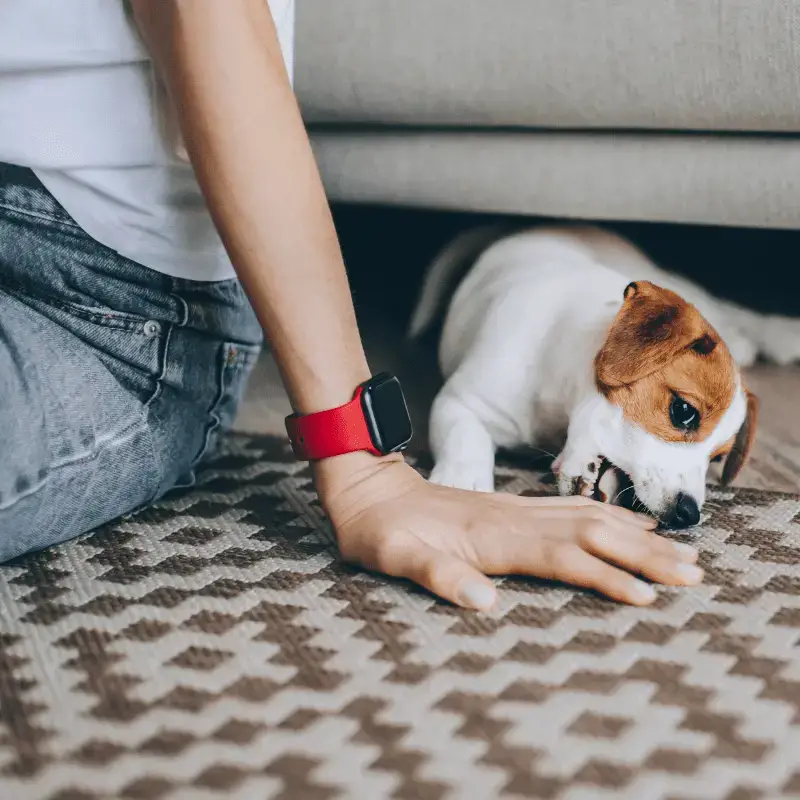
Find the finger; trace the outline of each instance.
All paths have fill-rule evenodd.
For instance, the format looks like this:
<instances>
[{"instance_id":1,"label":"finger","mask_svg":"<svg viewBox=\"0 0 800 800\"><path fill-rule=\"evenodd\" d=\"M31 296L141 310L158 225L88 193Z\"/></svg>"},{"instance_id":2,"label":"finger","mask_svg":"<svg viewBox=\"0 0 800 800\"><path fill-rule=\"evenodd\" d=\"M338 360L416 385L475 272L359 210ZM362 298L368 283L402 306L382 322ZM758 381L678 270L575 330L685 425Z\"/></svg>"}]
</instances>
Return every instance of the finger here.
<instances>
[{"instance_id":1,"label":"finger","mask_svg":"<svg viewBox=\"0 0 800 800\"><path fill-rule=\"evenodd\" d=\"M575 553L580 560L586 553L578 542L577 537L564 538L558 536L538 535L506 529L494 531L491 536L476 537L472 542L473 552L471 560L476 568L488 575L514 575L535 576L540 578L565 580L565 554ZM562 510L546 516L537 516L537 526L542 530L555 529L573 521L574 511Z\"/></svg>"},{"instance_id":2,"label":"finger","mask_svg":"<svg viewBox=\"0 0 800 800\"><path fill-rule=\"evenodd\" d=\"M502 503L533 507L569 508L592 508L597 509L599 513L607 514L611 519L617 519L640 528L655 530L659 522L650 515L635 512L620 506L613 506L580 496L554 496L532 497L516 495L509 493L496 493L495 497Z\"/></svg>"},{"instance_id":3,"label":"finger","mask_svg":"<svg viewBox=\"0 0 800 800\"><path fill-rule=\"evenodd\" d=\"M696 563L699 556L698 550L691 545L669 539L656 533L649 533L645 535L653 548L667 557L672 557L688 563Z\"/></svg>"},{"instance_id":4,"label":"finger","mask_svg":"<svg viewBox=\"0 0 800 800\"><path fill-rule=\"evenodd\" d=\"M475 542L475 567L490 575L518 574L558 580L592 588L616 599L641 605L651 602L655 598L654 589L644 582L595 555L574 541L509 532L499 532L490 537L482 537ZM609 538L619 543L618 550L635 542L637 538L612 529ZM538 519L538 523L546 528L549 520ZM606 531L597 522L592 526L599 531ZM669 563L678 566L677 558L673 557ZM653 557L668 561L664 555ZM640 530L638 539L645 539ZM559 509L558 514L570 513ZM659 576L665 571L657 570Z\"/></svg>"},{"instance_id":5,"label":"finger","mask_svg":"<svg viewBox=\"0 0 800 800\"><path fill-rule=\"evenodd\" d=\"M630 538L634 542L628 546L647 546L656 554L669 559L674 559L691 564L697 562L699 555L698 550L693 546L667 538L655 532L637 530L626 526L613 529L615 534Z\"/></svg>"},{"instance_id":6,"label":"finger","mask_svg":"<svg viewBox=\"0 0 800 800\"><path fill-rule=\"evenodd\" d=\"M598 528L591 528L584 536L584 547L589 553L619 566L631 572L636 573L663 584L672 585L696 585L702 581L704 574L702 569L696 565L680 559L674 546L664 547L656 541L657 537L626 538L616 535L612 532ZM667 541L663 540L665 544L670 545Z\"/></svg>"},{"instance_id":7,"label":"finger","mask_svg":"<svg viewBox=\"0 0 800 800\"><path fill-rule=\"evenodd\" d=\"M534 530L548 530L548 524L555 530L570 530L576 535L582 530L598 526L611 531L620 536L635 537L649 536L653 532L648 528L643 526L634 519L611 514L600 504L593 502L587 505L569 506L565 505L541 507L529 506L525 507L517 506L520 513L509 514L508 506L505 507L506 517L506 527L511 528L518 534L526 535L532 526ZM530 518L526 513L529 509Z\"/></svg>"},{"instance_id":8,"label":"finger","mask_svg":"<svg viewBox=\"0 0 800 800\"><path fill-rule=\"evenodd\" d=\"M553 563L553 577L565 582L597 591L615 600L638 606L648 605L656 599L656 590L651 585L616 567L576 547L563 547Z\"/></svg>"},{"instance_id":9,"label":"finger","mask_svg":"<svg viewBox=\"0 0 800 800\"><path fill-rule=\"evenodd\" d=\"M625 547L649 547L654 554L658 554L668 559L677 560L689 563L695 563L699 556L697 549L690 545L667 538L651 530L645 530L629 524L614 517L604 518L600 516L595 516L592 525L587 530L599 529L603 532L629 540L632 544L626 544Z\"/></svg>"},{"instance_id":10,"label":"finger","mask_svg":"<svg viewBox=\"0 0 800 800\"><path fill-rule=\"evenodd\" d=\"M647 583L587 552L574 543L559 543L542 545L528 539L525 549L520 547L520 541L524 541L524 536L495 537L490 550L483 553L480 565L489 574L515 574L533 576L593 589L615 600L636 605L646 605L654 601L656 596L655 589Z\"/></svg>"},{"instance_id":11,"label":"finger","mask_svg":"<svg viewBox=\"0 0 800 800\"><path fill-rule=\"evenodd\" d=\"M457 605L476 610L488 610L496 603L497 593L491 580L465 561L436 549L417 537L409 535L377 549L375 567L380 571L393 576L406 578L424 587L434 594Z\"/></svg>"}]
</instances>

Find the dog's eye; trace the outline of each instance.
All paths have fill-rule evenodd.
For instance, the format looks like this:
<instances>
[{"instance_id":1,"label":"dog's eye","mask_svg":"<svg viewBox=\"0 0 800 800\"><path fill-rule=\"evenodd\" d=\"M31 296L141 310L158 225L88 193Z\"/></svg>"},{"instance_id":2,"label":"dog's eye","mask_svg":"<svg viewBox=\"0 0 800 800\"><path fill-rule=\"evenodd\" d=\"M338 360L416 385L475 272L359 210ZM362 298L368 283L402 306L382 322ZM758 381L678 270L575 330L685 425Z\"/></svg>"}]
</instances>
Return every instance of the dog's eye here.
<instances>
[{"instance_id":1,"label":"dog's eye","mask_svg":"<svg viewBox=\"0 0 800 800\"><path fill-rule=\"evenodd\" d=\"M694 431L698 429L700 420L700 414L695 408L678 395L675 395L670 406L670 418L674 427L680 430L689 431Z\"/></svg>"}]
</instances>

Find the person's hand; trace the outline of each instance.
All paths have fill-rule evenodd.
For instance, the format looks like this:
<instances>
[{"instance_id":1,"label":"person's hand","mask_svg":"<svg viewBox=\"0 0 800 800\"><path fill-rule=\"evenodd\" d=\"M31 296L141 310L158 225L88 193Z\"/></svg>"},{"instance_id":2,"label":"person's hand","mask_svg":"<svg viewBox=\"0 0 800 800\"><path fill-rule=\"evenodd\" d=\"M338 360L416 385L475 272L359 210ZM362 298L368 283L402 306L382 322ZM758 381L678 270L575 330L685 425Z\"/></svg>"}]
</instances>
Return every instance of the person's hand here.
<instances>
[{"instance_id":1,"label":"person's hand","mask_svg":"<svg viewBox=\"0 0 800 800\"><path fill-rule=\"evenodd\" d=\"M360 452L317 463L314 474L321 502L334 527L343 560L365 568L412 580L439 596L461 606L486 611L496 601L496 590L486 575L524 575L556 580L593 589L614 599L643 606L655 600L655 589L635 574L668 585L692 585L701 582L704 572L696 566L697 552L690 546L669 541L654 532L655 520L619 507L606 505L580 497L525 498L507 494L488 494L440 487L426 481L399 457L376 458Z\"/></svg>"}]
</instances>

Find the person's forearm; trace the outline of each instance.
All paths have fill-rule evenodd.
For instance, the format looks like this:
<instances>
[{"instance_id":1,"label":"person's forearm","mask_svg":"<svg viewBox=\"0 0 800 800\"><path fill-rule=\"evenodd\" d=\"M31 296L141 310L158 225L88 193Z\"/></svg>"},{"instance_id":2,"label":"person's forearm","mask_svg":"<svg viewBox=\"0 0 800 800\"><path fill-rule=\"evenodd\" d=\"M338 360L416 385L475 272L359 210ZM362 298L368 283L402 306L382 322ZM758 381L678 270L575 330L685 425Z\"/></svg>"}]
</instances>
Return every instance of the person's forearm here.
<instances>
[{"instance_id":1,"label":"person's forearm","mask_svg":"<svg viewBox=\"0 0 800 800\"><path fill-rule=\"evenodd\" d=\"M339 405L351 399L355 386L369 376L338 241L312 152L286 72L274 26L265 0L133 0L136 19L173 99L186 146L211 212L227 250L269 338L295 410L306 413Z\"/></svg>"}]
</instances>

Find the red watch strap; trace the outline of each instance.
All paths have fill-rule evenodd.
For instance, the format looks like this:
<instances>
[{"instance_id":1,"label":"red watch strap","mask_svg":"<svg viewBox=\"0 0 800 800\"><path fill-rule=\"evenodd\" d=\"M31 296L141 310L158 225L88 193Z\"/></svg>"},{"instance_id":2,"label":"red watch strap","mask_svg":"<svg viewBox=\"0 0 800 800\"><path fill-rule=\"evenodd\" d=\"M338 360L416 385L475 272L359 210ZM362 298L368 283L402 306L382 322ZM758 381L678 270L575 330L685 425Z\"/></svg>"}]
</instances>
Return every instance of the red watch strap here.
<instances>
[{"instance_id":1,"label":"red watch strap","mask_svg":"<svg viewBox=\"0 0 800 800\"><path fill-rule=\"evenodd\" d=\"M365 450L375 455L381 455L373 444L362 406L361 397L363 389L359 386L352 401L340 407L307 415L294 414L286 419L286 426L292 447L297 458L310 461L324 459L351 452Z\"/></svg>"}]
</instances>

